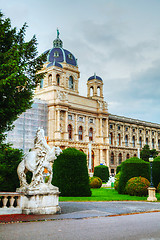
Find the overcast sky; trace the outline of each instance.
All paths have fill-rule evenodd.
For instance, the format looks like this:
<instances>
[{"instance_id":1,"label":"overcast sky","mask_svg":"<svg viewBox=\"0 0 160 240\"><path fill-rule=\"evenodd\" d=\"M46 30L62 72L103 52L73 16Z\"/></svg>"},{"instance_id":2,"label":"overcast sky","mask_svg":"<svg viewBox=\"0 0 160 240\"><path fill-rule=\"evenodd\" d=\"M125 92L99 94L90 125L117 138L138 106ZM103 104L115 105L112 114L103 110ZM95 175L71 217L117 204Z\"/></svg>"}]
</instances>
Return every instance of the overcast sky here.
<instances>
[{"instance_id":1,"label":"overcast sky","mask_svg":"<svg viewBox=\"0 0 160 240\"><path fill-rule=\"evenodd\" d=\"M78 64L80 72L79 89L81 95L86 95L86 85L87 79L95 73L103 79L104 85L104 97L109 105L109 112L117 115L124 116L157 123L160 123L160 27L160 0L82 0L78 1L74 0L61 0L57 1L53 0L0 0L2 11L5 16L10 18L13 26L15 26L19 29L26 21L28 25L26 40L28 40L35 34L38 41L38 51L41 53L46 50L52 48L54 39L56 38L56 29L59 28L61 41L63 39L63 47L71 52L78 60Z\"/></svg>"}]
</instances>

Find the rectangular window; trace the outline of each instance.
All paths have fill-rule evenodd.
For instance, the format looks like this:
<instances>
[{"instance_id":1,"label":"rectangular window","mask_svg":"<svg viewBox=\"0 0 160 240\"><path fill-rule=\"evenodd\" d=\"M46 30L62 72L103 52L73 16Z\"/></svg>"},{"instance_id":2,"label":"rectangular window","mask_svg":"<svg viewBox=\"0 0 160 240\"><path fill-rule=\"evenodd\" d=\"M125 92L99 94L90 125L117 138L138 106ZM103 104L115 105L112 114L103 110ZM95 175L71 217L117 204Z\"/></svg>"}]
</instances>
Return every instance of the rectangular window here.
<instances>
[{"instance_id":1,"label":"rectangular window","mask_svg":"<svg viewBox=\"0 0 160 240\"><path fill-rule=\"evenodd\" d=\"M79 117L79 121L82 122L83 122L83 117Z\"/></svg>"},{"instance_id":2,"label":"rectangular window","mask_svg":"<svg viewBox=\"0 0 160 240\"><path fill-rule=\"evenodd\" d=\"M89 120L90 123L93 123L93 119L91 117Z\"/></svg>"},{"instance_id":3,"label":"rectangular window","mask_svg":"<svg viewBox=\"0 0 160 240\"><path fill-rule=\"evenodd\" d=\"M68 115L68 119L71 120L72 120L72 115Z\"/></svg>"}]
</instances>

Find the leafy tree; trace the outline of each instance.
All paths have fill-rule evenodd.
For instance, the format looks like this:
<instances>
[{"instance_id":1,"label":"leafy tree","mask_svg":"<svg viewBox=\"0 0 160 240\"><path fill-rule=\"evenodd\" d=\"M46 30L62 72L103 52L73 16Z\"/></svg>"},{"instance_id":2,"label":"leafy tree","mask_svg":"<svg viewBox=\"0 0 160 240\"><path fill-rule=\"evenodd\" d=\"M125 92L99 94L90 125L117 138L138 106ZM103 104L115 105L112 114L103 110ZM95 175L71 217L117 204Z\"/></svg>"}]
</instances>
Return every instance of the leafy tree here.
<instances>
[{"instance_id":1,"label":"leafy tree","mask_svg":"<svg viewBox=\"0 0 160 240\"><path fill-rule=\"evenodd\" d=\"M1 144L0 147L0 191L10 192L14 192L19 185L19 181L17 173L17 167L20 162L22 159L23 155L22 150L16 149L11 148L9 145Z\"/></svg>"},{"instance_id":2,"label":"leafy tree","mask_svg":"<svg viewBox=\"0 0 160 240\"><path fill-rule=\"evenodd\" d=\"M45 54L40 55L42 56L37 57L37 41L35 36L29 41L25 43L25 36L26 32L27 24L25 23L20 30L11 27L11 22L9 18L5 18L0 10L0 144L4 138L4 132L12 129L13 122L17 119L19 115L27 109L31 107L34 90L37 85L43 77L43 74L35 74L41 69L46 58Z\"/></svg>"},{"instance_id":3,"label":"leafy tree","mask_svg":"<svg viewBox=\"0 0 160 240\"><path fill-rule=\"evenodd\" d=\"M151 151L149 145L145 145L141 151L140 154L141 159L143 159L143 160L148 162L149 161L149 157L152 156L154 158L158 155L158 151L157 153L156 149L152 149Z\"/></svg>"}]
</instances>

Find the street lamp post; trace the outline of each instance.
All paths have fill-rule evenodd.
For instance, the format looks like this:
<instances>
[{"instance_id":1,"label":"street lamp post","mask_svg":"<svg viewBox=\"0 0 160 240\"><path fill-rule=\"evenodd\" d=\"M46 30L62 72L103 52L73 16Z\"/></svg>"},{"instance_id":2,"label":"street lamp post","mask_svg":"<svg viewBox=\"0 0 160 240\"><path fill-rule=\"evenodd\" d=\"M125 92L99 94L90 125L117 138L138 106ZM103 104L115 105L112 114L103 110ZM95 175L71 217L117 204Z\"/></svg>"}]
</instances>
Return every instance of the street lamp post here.
<instances>
[{"instance_id":1,"label":"street lamp post","mask_svg":"<svg viewBox=\"0 0 160 240\"><path fill-rule=\"evenodd\" d=\"M152 169L152 165L154 158L153 160L153 156L150 156L149 160L151 169L151 178L150 187L148 189L148 196L147 201L157 201L157 199L155 195L156 188L154 187L153 182Z\"/></svg>"},{"instance_id":2,"label":"street lamp post","mask_svg":"<svg viewBox=\"0 0 160 240\"><path fill-rule=\"evenodd\" d=\"M151 178L150 187L154 187L153 182L152 169L153 157L151 155L149 159L151 170Z\"/></svg>"}]
</instances>

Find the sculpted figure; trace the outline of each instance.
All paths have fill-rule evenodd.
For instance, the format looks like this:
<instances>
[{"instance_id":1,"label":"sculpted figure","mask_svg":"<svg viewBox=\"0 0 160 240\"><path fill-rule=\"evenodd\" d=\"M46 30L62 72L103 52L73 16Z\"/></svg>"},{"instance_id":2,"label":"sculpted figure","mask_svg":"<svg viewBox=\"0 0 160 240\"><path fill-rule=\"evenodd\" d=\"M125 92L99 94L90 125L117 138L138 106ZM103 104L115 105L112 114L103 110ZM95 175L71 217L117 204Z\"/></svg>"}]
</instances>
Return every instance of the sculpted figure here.
<instances>
[{"instance_id":1,"label":"sculpted figure","mask_svg":"<svg viewBox=\"0 0 160 240\"><path fill-rule=\"evenodd\" d=\"M54 161L57 157L63 151L58 147L54 147L51 149L47 143L45 138L43 129L38 129L36 135L36 137L34 141L34 148L32 148L30 152L24 156L24 158L20 163L18 166L17 171L20 182L20 187L17 191L22 191L38 189L40 185L47 186L48 188L52 188L51 182L53 174L51 165L49 164L54 162ZM43 176L44 169L45 167L48 171L50 175L49 174L49 179L47 183L44 183ZM30 184L27 183L26 178L26 174L28 171L32 172L32 180Z\"/></svg>"}]
</instances>

